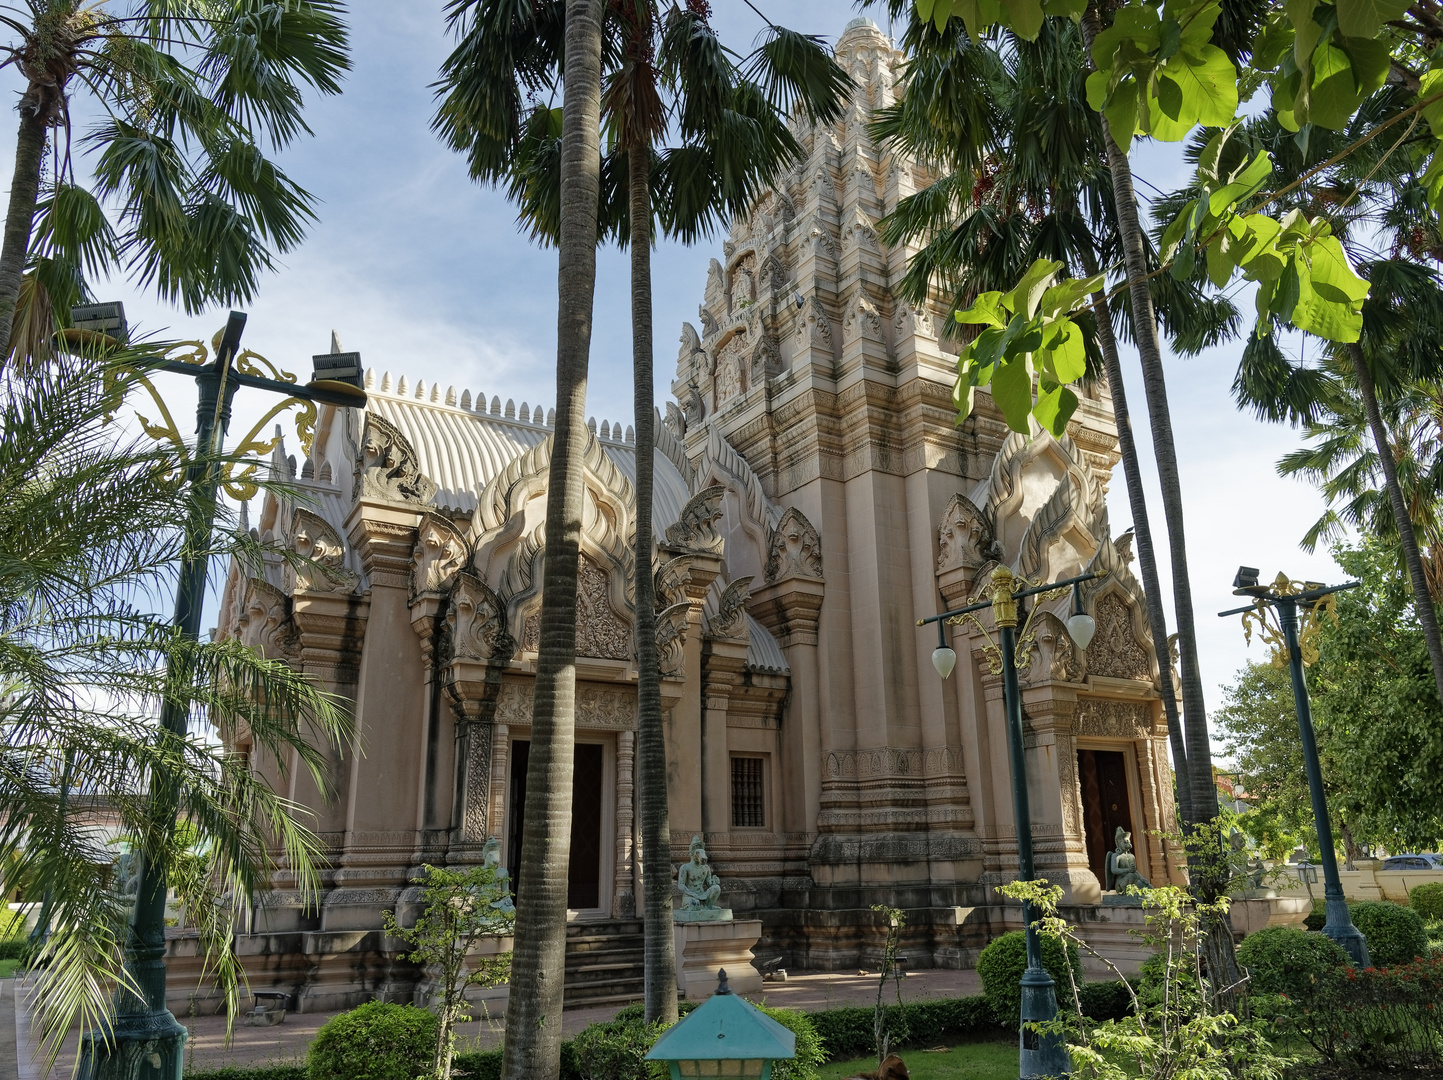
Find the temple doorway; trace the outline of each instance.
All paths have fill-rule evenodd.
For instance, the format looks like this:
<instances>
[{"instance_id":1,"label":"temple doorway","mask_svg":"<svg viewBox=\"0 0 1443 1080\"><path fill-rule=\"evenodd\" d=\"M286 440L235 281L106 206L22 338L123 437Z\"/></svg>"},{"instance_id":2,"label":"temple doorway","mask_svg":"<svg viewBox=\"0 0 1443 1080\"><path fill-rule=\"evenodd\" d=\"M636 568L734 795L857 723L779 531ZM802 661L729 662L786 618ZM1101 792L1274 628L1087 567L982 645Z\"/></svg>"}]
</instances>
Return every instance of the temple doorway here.
<instances>
[{"instance_id":1,"label":"temple doorway","mask_svg":"<svg viewBox=\"0 0 1443 1080\"><path fill-rule=\"evenodd\" d=\"M1106 888L1106 866L1108 853L1114 849L1116 829L1121 827L1130 833L1134 833L1127 775L1127 758L1125 752L1088 749L1079 749L1077 753L1085 838L1089 867L1102 885ZM1138 838L1134 835L1135 849Z\"/></svg>"},{"instance_id":2,"label":"temple doorway","mask_svg":"<svg viewBox=\"0 0 1443 1080\"><path fill-rule=\"evenodd\" d=\"M605 771L605 746L595 743L576 743L573 773L571 840L567 906L574 911L601 908L603 802ZM507 861L512 880L519 882L522 873L521 850L530 744L528 740L516 740L511 744L507 834Z\"/></svg>"}]
</instances>

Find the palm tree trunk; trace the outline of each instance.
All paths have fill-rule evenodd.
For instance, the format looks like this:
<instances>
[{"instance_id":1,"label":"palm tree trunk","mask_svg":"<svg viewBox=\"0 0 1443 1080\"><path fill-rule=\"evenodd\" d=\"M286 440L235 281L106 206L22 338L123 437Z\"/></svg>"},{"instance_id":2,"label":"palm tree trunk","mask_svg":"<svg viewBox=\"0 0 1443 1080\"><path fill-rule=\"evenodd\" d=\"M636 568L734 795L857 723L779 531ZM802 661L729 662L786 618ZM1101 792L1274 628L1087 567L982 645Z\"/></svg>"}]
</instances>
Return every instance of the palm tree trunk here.
<instances>
[{"instance_id":1,"label":"palm tree trunk","mask_svg":"<svg viewBox=\"0 0 1443 1080\"><path fill-rule=\"evenodd\" d=\"M12 183L0 254L0 372L9 359L12 324L23 277L38 195L47 130L35 107L27 105L30 95L21 101L20 121Z\"/></svg>"},{"instance_id":2,"label":"palm tree trunk","mask_svg":"<svg viewBox=\"0 0 1443 1080\"><path fill-rule=\"evenodd\" d=\"M1168 535L1181 674L1189 791L1186 822L1191 831L1188 859L1190 886L1197 899L1211 904L1224 896L1230 875L1215 821L1219 813L1198 657L1178 466L1156 320L1147 279L1146 249L1128 155L1113 138L1105 114L1100 116L1128 279L1136 343L1141 365ZM1236 990L1243 985L1236 959L1230 921L1224 912L1203 917L1205 959L1213 993L1223 1009L1246 1009L1246 999ZM1084 42L1089 54L1101 26L1095 1L1081 18Z\"/></svg>"},{"instance_id":3,"label":"palm tree trunk","mask_svg":"<svg viewBox=\"0 0 1443 1080\"><path fill-rule=\"evenodd\" d=\"M566 18L558 288L557 412L548 480L542 603L522 847L503 1070L504 1080L558 1080L560 1067L575 714L576 589L583 502L582 464L588 436L584 418L596 272L600 165L600 79L603 0L568 0Z\"/></svg>"},{"instance_id":4,"label":"palm tree trunk","mask_svg":"<svg viewBox=\"0 0 1443 1080\"><path fill-rule=\"evenodd\" d=\"M1416 535L1399 480L1388 431L1381 416L1373 378L1360 344L1354 342L1347 346L1373 438L1375 443L1413 592L1415 609L1427 644L1439 697L1443 701L1443 642Z\"/></svg>"},{"instance_id":5,"label":"palm tree trunk","mask_svg":"<svg viewBox=\"0 0 1443 1080\"><path fill-rule=\"evenodd\" d=\"M1160 674L1160 686L1172 752L1179 812L1184 820L1190 820L1190 795L1186 746L1171 673L1171 662L1167 645L1167 631L1156 558L1136 446L1132 431L1119 354L1105 295L1100 291L1093 296L1098 340L1111 390L1121 458L1126 482L1149 625ZM1092 266L1087 266L1088 273L1096 272Z\"/></svg>"},{"instance_id":6,"label":"palm tree trunk","mask_svg":"<svg viewBox=\"0 0 1443 1080\"><path fill-rule=\"evenodd\" d=\"M654 595L652 506L655 452L651 274L650 253L652 216L649 149L644 147L628 151L635 424L636 428L635 641L638 669L637 783L642 837L645 995L645 1021L673 1023L677 1020L676 964L672 914L667 776Z\"/></svg>"}]
</instances>

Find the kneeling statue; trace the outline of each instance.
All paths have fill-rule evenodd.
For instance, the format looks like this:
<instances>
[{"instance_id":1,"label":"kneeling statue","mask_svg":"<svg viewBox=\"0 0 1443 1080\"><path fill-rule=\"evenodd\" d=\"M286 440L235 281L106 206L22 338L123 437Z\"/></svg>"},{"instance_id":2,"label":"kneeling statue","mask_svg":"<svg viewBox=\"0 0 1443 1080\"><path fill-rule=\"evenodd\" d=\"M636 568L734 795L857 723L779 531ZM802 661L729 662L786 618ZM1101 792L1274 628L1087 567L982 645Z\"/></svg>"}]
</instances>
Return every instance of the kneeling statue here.
<instances>
[{"instance_id":1,"label":"kneeling statue","mask_svg":"<svg viewBox=\"0 0 1443 1080\"><path fill-rule=\"evenodd\" d=\"M720 882L709 866L707 853L704 848L702 839L699 835L694 837L690 845L690 860L678 867L677 884L683 896L683 907L716 909L720 890Z\"/></svg>"},{"instance_id":2,"label":"kneeling statue","mask_svg":"<svg viewBox=\"0 0 1443 1080\"><path fill-rule=\"evenodd\" d=\"M1131 886L1142 888L1151 888L1150 882L1137 871L1136 861L1129 832L1119 825L1115 834L1115 850L1108 854L1106 869L1107 882L1109 890L1124 893Z\"/></svg>"}]
</instances>

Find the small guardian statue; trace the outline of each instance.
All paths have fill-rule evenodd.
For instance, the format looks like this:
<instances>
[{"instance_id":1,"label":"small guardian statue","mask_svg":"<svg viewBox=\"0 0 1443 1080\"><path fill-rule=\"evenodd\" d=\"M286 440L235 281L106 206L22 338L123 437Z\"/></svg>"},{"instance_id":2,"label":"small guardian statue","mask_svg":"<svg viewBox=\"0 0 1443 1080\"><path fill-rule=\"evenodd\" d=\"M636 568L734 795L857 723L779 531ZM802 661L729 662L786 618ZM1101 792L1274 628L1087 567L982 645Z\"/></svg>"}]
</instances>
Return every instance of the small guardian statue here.
<instances>
[{"instance_id":1,"label":"small guardian statue","mask_svg":"<svg viewBox=\"0 0 1443 1080\"><path fill-rule=\"evenodd\" d=\"M501 865L500 854L501 843L496 836L489 836L483 847L483 862L485 867L493 870L495 874L493 888L497 898L490 902L489 906L505 914L514 914L515 910L509 883L509 873L505 867Z\"/></svg>"},{"instance_id":2,"label":"small guardian statue","mask_svg":"<svg viewBox=\"0 0 1443 1080\"><path fill-rule=\"evenodd\" d=\"M691 858L677 869L677 886L682 895L682 906L675 914L674 918L681 922L725 920L731 917L730 909L719 907L718 900L721 890L720 881L710 867L701 836L693 836L689 850Z\"/></svg>"},{"instance_id":3,"label":"small guardian statue","mask_svg":"<svg viewBox=\"0 0 1443 1080\"><path fill-rule=\"evenodd\" d=\"M1107 890L1123 894L1131 886L1142 888L1151 888L1150 882L1138 872L1130 834L1127 830L1120 826L1115 831L1115 850L1108 854L1106 868Z\"/></svg>"}]
</instances>

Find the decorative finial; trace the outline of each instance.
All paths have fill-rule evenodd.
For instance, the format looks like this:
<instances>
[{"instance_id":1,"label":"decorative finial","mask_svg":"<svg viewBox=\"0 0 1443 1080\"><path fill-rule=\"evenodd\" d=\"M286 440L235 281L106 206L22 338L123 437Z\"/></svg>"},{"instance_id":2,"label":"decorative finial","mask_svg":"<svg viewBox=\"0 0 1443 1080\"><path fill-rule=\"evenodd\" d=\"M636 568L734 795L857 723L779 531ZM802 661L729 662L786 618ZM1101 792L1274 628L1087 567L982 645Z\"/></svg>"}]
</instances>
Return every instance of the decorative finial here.
<instances>
[{"instance_id":1,"label":"decorative finial","mask_svg":"<svg viewBox=\"0 0 1443 1080\"><path fill-rule=\"evenodd\" d=\"M729 987L727 979L727 975L724 969L719 969L718 974L719 983L716 992L717 995L731 995L732 991Z\"/></svg>"}]
</instances>

